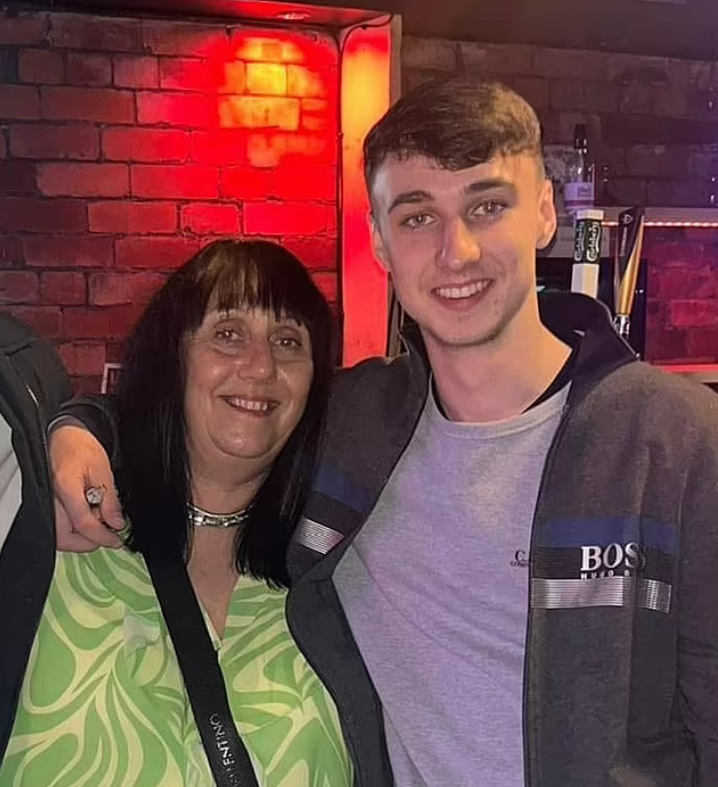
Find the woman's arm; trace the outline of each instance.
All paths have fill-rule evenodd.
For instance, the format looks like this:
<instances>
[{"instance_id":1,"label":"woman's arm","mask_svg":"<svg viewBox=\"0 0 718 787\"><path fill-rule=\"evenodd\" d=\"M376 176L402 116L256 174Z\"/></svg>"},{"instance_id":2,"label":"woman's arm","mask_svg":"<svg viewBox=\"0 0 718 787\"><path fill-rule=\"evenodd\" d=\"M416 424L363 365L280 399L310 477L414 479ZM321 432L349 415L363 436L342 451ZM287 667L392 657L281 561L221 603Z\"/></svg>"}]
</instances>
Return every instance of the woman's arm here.
<instances>
[{"instance_id":1,"label":"woman's arm","mask_svg":"<svg viewBox=\"0 0 718 787\"><path fill-rule=\"evenodd\" d=\"M91 551L100 546L119 548L123 543L115 533L125 526L114 482L113 467L118 465L116 430L116 415L113 400L109 397L79 397L65 403L51 425L49 443L55 498L57 548L64 551L81 552ZM104 493L99 507L91 508L84 495L89 487L104 487Z\"/></svg>"}]
</instances>

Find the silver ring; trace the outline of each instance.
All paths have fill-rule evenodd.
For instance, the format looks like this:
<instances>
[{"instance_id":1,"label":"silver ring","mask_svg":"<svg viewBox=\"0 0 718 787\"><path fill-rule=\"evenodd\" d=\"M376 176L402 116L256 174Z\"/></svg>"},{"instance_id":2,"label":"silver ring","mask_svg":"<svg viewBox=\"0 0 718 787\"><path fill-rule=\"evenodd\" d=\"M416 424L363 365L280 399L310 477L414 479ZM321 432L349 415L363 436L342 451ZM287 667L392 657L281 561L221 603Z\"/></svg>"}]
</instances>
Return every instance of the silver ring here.
<instances>
[{"instance_id":1,"label":"silver ring","mask_svg":"<svg viewBox=\"0 0 718 787\"><path fill-rule=\"evenodd\" d=\"M104 498L106 487L102 485L87 488L85 491L85 497L87 502L92 509L100 506Z\"/></svg>"}]
</instances>

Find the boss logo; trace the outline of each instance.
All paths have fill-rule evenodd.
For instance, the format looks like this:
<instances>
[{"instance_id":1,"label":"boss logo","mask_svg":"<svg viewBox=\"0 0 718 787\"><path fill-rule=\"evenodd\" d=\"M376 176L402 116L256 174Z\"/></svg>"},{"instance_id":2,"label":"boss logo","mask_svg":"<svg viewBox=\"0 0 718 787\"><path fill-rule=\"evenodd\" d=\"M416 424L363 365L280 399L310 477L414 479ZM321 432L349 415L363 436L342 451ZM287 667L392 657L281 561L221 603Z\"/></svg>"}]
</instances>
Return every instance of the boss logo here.
<instances>
[{"instance_id":1,"label":"boss logo","mask_svg":"<svg viewBox=\"0 0 718 787\"><path fill-rule=\"evenodd\" d=\"M624 544L612 543L606 546L592 545L581 547L581 579L588 579L617 576L632 576L638 571L644 568L646 559L642 546L634 542L629 542Z\"/></svg>"}]
</instances>

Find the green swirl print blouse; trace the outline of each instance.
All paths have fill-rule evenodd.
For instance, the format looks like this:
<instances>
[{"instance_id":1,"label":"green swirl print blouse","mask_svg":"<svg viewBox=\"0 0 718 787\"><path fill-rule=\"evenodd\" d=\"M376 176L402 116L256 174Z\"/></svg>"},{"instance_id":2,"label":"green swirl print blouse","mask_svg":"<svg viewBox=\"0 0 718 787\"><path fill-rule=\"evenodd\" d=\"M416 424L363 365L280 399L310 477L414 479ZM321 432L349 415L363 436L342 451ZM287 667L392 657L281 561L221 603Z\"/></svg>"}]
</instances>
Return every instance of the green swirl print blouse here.
<instances>
[{"instance_id":1,"label":"green swirl print blouse","mask_svg":"<svg viewBox=\"0 0 718 787\"><path fill-rule=\"evenodd\" d=\"M172 645L143 558L129 552L104 549L90 554L58 553L54 578L29 662L10 744L0 770L0 787L211 787L214 783L184 687ZM284 608L286 591L271 589L263 582L242 576L231 598L224 637L220 642L206 618L225 679L232 711L262 787L351 787L352 771L334 703L293 642L287 627Z\"/></svg>"}]
</instances>

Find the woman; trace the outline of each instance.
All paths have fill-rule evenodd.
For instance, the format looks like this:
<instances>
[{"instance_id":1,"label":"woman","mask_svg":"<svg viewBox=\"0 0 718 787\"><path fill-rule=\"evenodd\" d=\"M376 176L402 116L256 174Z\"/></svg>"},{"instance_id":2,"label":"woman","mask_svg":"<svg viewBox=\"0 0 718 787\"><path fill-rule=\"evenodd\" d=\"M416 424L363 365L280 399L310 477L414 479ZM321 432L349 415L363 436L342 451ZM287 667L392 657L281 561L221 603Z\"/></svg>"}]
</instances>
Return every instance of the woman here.
<instances>
[{"instance_id":1,"label":"woman","mask_svg":"<svg viewBox=\"0 0 718 787\"><path fill-rule=\"evenodd\" d=\"M151 301L128 342L118 401L121 451L120 492L129 522L126 550L102 550L89 554L58 553L55 572L28 666L10 741L0 773L0 785L176 787L214 783L147 563L182 557L224 675L230 707L260 785L283 787L344 786L352 783L351 767L332 700L291 639L283 609L288 580L284 556L313 468L331 373L331 317L328 306L301 263L287 251L269 242L219 241L209 245L172 275Z\"/></svg>"}]
</instances>

